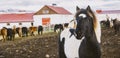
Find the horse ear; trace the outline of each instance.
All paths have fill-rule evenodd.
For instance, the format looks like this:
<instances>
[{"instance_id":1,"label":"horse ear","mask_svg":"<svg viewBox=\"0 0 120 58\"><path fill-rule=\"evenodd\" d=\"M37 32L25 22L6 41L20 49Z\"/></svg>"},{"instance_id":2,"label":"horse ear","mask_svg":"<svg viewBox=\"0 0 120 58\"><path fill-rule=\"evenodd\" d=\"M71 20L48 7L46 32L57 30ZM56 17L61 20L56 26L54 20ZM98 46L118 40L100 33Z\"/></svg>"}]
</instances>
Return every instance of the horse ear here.
<instances>
[{"instance_id":1,"label":"horse ear","mask_svg":"<svg viewBox=\"0 0 120 58\"><path fill-rule=\"evenodd\" d=\"M88 4L87 11L92 12L91 8Z\"/></svg>"},{"instance_id":2,"label":"horse ear","mask_svg":"<svg viewBox=\"0 0 120 58\"><path fill-rule=\"evenodd\" d=\"M80 10L80 9L77 5L76 7L76 11Z\"/></svg>"}]
</instances>

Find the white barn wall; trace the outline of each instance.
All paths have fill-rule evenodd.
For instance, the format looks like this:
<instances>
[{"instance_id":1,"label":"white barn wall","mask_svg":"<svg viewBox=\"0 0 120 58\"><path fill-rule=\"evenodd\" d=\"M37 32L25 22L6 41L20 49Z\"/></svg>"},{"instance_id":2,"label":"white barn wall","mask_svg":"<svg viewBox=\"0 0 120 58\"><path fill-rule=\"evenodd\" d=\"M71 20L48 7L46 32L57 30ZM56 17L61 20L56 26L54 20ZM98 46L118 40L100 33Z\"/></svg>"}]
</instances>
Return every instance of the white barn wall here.
<instances>
[{"instance_id":1,"label":"white barn wall","mask_svg":"<svg viewBox=\"0 0 120 58\"><path fill-rule=\"evenodd\" d=\"M31 22L20 22L22 23L22 27L30 27L31 26ZM10 23L11 28L15 25L17 28L19 25L19 23L15 22L17 23ZM0 29L7 26L7 23L0 23Z\"/></svg>"},{"instance_id":2,"label":"white barn wall","mask_svg":"<svg viewBox=\"0 0 120 58\"><path fill-rule=\"evenodd\" d=\"M33 16L34 20L34 24L35 26L42 25L42 18L50 18L50 24L55 24L68 23L73 19L73 15L67 15L57 14L54 14L50 15L35 15Z\"/></svg>"}]
</instances>

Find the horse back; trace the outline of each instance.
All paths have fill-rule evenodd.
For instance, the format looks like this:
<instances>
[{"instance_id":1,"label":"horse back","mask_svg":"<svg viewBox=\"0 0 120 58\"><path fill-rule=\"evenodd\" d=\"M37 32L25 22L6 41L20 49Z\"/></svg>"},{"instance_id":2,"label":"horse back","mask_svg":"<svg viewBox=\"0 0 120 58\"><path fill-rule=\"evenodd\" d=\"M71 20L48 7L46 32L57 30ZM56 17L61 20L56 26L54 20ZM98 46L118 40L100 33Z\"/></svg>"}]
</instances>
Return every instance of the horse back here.
<instances>
[{"instance_id":1,"label":"horse back","mask_svg":"<svg viewBox=\"0 0 120 58\"><path fill-rule=\"evenodd\" d=\"M1 35L7 35L7 29L3 28L2 30L1 28Z\"/></svg>"},{"instance_id":2,"label":"horse back","mask_svg":"<svg viewBox=\"0 0 120 58\"><path fill-rule=\"evenodd\" d=\"M43 31L43 27L41 26L39 26L38 29L39 31Z\"/></svg>"}]
</instances>

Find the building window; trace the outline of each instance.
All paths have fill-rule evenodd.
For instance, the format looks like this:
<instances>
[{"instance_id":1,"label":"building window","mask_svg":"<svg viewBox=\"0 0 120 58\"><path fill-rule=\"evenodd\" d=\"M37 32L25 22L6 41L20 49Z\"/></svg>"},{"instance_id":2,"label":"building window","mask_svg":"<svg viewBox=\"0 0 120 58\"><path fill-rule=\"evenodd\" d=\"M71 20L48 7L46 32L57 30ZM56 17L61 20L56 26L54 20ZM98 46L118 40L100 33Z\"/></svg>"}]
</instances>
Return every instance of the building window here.
<instances>
[{"instance_id":1,"label":"building window","mask_svg":"<svg viewBox=\"0 0 120 58\"><path fill-rule=\"evenodd\" d=\"M44 14L48 14L49 12L49 10L43 10L42 13Z\"/></svg>"}]
</instances>

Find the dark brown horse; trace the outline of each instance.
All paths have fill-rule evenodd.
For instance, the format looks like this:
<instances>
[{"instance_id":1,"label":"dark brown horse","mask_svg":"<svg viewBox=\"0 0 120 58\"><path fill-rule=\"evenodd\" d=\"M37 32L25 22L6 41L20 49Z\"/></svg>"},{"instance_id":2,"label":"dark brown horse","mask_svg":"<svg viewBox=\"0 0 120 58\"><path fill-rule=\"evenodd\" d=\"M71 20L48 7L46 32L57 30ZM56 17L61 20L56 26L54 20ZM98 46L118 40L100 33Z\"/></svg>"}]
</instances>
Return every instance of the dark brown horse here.
<instances>
[{"instance_id":1,"label":"dark brown horse","mask_svg":"<svg viewBox=\"0 0 120 58\"><path fill-rule=\"evenodd\" d=\"M107 21L103 20L100 22L103 27L105 27L109 28L110 26L110 21L107 17Z\"/></svg>"},{"instance_id":2,"label":"dark brown horse","mask_svg":"<svg viewBox=\"0 0 120 58\"><path fill-rule=\"evenodd\" d=\"M42 35L43 33L43 26L39 25L41 26L38 26L38 35Z\"/></svg>"},{"instance_id":3,"label":"dark brown horse","mask_svg":"<svg viewBox=\"0 0 120 58\"><path fill-rule=\"evenodd\" d=\"M58 32L56 31L60 32L64 29L62 24L56 24L54 27L54 32Z\"/></svg>"},{"instance_id":4,"label":"dark brown horse","mask_svg":"<svg viewBox=\"0 0 120 58\"><path fill-rule=\"evenodd\" d=\"M120 21L117 20L117 17L116 19L112 19L113 23L113 27L115 31L115 34L119 33L120 29Z\"/></svg>"}]
</instances>

